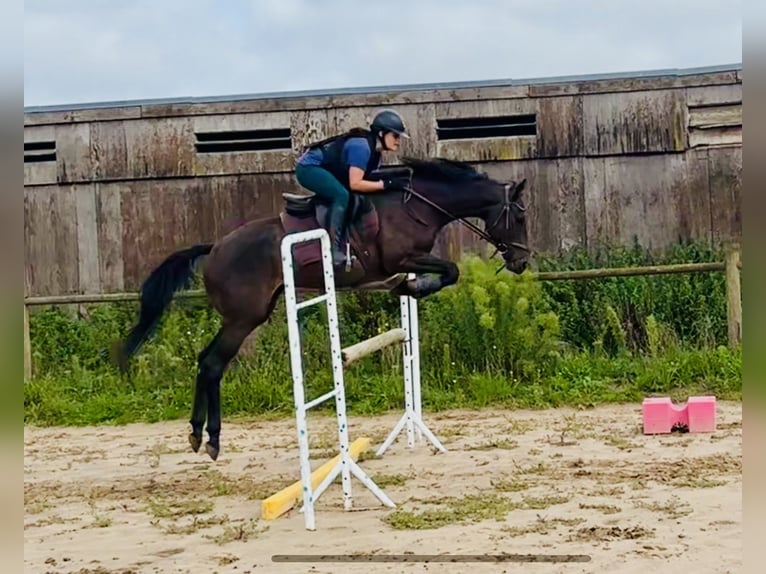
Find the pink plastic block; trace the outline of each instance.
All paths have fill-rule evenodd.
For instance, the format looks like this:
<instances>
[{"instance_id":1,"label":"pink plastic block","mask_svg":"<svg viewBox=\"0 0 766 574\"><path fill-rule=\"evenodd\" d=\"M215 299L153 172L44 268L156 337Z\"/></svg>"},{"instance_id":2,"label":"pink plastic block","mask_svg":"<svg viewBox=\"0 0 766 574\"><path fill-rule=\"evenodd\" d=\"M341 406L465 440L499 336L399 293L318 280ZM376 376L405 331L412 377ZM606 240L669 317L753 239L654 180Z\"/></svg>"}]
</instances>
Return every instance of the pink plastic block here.
<instances>
[{"instance_id":1,"label":"pink plastic block","mask_svg":"<svg viewBox=\"0 0 766 574\"><path fill-rule=\"evenodd\" d=\"M691 396L684 405L674 405L669 397L653 398L645 398L642 405L644 434L662 434L669 433L678 426L688 429L688 432L714 432L716 428L716 404L714 396Z\"/></svg>"},{"instance_id":2,"label":"pink plastic block","mask_svg":"<svg viewBox=\"0 0 766 574\"><path fill-rule=\"evenodd\" d=\"M681 424L688 425L686 405L681 407L674 405L669 397L663 397L661 398L646 398L643 402L643 414L644 434L657 434L670 433L675 424Z\"/></svg>"},{"instance_id":3,"label":"pink plastic block","mask_svg":"<svg viewBox=\"0 0 766 574\"><path fill-rule=\"evenodd\" d=\"M687 404L689 432L715 432L716 428L716 402L714 396L698 396L689 398Z\"/></svg>"}]
</instances>

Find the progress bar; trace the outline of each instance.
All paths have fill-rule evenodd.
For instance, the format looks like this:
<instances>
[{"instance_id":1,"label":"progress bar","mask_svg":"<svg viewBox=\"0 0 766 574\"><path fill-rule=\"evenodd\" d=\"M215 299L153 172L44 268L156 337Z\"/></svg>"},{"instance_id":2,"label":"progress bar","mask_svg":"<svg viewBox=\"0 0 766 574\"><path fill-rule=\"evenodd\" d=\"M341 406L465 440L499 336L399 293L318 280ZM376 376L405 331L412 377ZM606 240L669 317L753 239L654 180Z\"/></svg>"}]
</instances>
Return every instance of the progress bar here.
<instances>
[{"instance_id":1,"label":"progress bar","mask_svg":"<svg viewBox=\"0 0 766 574\"><path fill-rule=\"evenodd\" d=\"M591 556L587 555L567 554L476 554L472 555L438 554L431 555L425 554L351 554L347 555L339 554L333 555L317 554L295 555L280 554L272 556L272 562L287 563L331 563L368 562L431 563L502 562L543 563L582 563L591 561Z\"/></svg>"}]
</instances>

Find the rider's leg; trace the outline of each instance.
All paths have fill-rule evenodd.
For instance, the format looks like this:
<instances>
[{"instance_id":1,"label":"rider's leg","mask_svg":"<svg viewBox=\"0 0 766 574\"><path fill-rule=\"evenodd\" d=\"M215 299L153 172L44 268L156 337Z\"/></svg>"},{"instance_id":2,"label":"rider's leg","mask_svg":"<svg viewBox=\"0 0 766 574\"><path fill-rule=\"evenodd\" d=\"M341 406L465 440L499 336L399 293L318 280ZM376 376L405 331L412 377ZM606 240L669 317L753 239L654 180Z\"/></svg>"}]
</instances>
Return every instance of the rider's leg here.
<instances>
[{"instance_id":1,"label":"rider's leg","mask_svg":"<svg viewBox=\"0 0 766 574\"><path fill-rule=\"evenodd\" d=\"M325 225L330 236L333 255L333 262L336 267L345 263L345 251L342 246L345 239L345 218L349 200L349 192L330 172L318 166L303 165L298 164L295 171L296 177L299 184L326 200L330 205L328 222L318 222Z\"/></svg>"}]
</instances>

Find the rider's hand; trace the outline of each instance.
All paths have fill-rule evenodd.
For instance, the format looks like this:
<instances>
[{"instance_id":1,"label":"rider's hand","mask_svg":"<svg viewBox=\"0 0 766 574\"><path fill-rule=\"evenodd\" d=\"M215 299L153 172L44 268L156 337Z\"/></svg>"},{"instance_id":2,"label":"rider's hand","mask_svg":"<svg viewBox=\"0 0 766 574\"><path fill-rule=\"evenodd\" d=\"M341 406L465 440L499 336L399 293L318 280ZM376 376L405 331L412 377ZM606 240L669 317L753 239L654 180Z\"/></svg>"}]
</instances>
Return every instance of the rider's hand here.
<instances>
[{"instance_id":1,"label":"rider's hand","mask_svg":"<svg viewBox=\"0 0 766 574\"><path fill-rule=\"evenodd\" d=\"M384 180L384 190L407 190L409 187L409 179L402 177L397 177L393 178Z\"/></svg>"}]
</instances>

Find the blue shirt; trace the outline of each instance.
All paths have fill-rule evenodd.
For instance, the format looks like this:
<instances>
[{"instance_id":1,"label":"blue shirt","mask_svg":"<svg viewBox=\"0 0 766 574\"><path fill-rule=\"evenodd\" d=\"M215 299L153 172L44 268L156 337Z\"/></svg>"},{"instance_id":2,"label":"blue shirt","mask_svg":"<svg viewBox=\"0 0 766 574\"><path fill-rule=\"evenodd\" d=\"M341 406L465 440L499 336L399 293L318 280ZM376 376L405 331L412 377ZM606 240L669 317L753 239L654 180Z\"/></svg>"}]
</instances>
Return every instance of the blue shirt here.
<instances>
[{"instance_id":1,"label":"blue shirt","mask_svg":"<svg viewBox=\"0 0 766 574\"><path fill-rule=\"evenodd\" d=\"M354 137L348 139L345 143L341 155L342 160L347 167L355 166L364 171L366 169L371 153L367 140L361 137ZM320 148L315 148L306 152L299 157L298 163L304 165L321 165L322 159L322 152Z\"/></svg>"}]
</instances>

